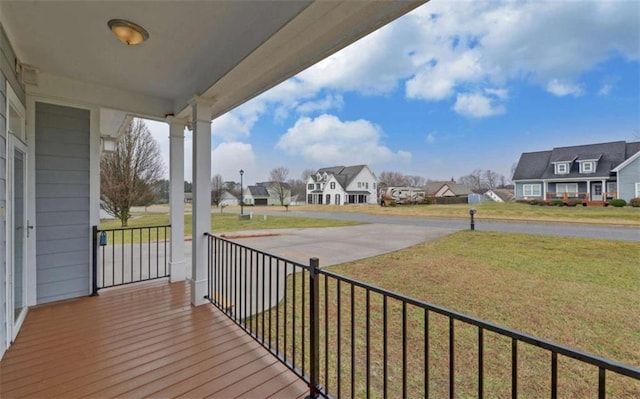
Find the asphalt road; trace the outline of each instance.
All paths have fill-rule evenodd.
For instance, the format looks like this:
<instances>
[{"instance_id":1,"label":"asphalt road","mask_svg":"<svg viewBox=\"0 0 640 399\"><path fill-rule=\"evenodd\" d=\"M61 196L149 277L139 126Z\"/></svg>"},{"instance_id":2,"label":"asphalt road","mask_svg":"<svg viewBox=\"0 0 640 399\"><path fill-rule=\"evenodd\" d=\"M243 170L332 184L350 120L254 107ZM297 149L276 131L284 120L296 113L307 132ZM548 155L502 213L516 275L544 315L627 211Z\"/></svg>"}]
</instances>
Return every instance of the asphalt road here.
<instances>
[{"instance_id":1,"label":"asphalt road","mask_svg":"<svg viewBox=\"0 0 640 399\"><path fill-rule=\"evenodd\" d=\"M636 227L608 226L603 226L580 224L529 222L507 222L475 220L475 229L479 231L489 231L573 237L628 241L640 241L640 229ZM364 213L338 212L308 212L294 211L284 212L279 210L267 211L261 209L258 213L282 216L295 216L313 218L343 220L371 223L442 228L456 230L470 229L470 220L436 218L398 217L373 215Z\"/></svg>"}]
</instances>

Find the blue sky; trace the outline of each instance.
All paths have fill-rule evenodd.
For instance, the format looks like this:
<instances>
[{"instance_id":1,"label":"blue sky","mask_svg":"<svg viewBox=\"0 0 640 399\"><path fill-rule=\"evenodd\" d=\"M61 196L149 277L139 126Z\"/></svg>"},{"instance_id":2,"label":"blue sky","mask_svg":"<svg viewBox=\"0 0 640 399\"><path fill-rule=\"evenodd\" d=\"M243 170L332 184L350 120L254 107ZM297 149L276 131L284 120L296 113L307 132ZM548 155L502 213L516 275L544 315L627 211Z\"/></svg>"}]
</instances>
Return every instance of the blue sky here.
<instances>
[{"instance_id":1,"label":"blue sky","mask_svg":"<svg viewBox=\"0 0 640 399\"><path fill-rule=\"evenodd\" d=\"M509 176L521 152L536 151L561 146L620 140L640 141L640 1L512 1L506 2L433 0L428 3L212 122L212 174L220 173L225 180L237 180L241 167L248 183L266 180L270 169L284 165L290 169L290 177L299 178L302 169L368 163L376 173L392 170L433 179L457 178L476 169L490 169ZM150 123L168 165L168 128L162 123ZM187 180L191 174L191 139L187 132L185 146Z\"/></svg>"}]
</instances>

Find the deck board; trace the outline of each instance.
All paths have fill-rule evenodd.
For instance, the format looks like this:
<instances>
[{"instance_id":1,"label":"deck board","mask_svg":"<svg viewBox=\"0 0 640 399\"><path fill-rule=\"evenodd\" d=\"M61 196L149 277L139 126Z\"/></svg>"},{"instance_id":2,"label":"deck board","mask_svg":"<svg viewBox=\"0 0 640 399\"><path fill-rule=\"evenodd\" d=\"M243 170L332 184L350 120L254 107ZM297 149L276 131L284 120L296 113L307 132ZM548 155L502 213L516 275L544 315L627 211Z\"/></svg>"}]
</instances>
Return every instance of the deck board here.
<instances>
[{"instance_id":1,"label":"deck board","mask_svg":"<svg viewBox=\"0 0 640 399\"><path fill-rule=\"evenodd\" d=\"M189 284L160 282L102 292L99 297L85 297L30 309L21 332L0 363L0 398L45 397L49 398L106 397L142 398L147 397L284 398L301 397L307 393L307 386L217 309L209 305L190 307Z\"/></svg>"}]
</instances>

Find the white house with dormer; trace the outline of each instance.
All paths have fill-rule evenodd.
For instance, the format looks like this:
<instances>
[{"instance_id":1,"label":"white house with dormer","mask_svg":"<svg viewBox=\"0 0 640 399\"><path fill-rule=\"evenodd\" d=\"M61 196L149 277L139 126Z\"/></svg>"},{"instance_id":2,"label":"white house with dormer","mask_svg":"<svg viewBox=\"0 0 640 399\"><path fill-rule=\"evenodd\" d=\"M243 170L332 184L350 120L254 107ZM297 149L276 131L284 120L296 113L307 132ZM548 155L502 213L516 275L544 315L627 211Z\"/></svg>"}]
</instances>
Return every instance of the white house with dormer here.
<instances>
[{"instance_id":1,"label":"white house with dormer","mask_svg":"<svg viewBox=\"0 0 640 399\"><path fill-rule=\"evenodd\" d=\"M378 179L367 165L357 165L353 166L337 166L318 169L318 171L309 177L306 183L306 204L312 204L342 205L345 204L376 204L378 200L377 190L378 186Z\"/></svg>"}]
</instances>

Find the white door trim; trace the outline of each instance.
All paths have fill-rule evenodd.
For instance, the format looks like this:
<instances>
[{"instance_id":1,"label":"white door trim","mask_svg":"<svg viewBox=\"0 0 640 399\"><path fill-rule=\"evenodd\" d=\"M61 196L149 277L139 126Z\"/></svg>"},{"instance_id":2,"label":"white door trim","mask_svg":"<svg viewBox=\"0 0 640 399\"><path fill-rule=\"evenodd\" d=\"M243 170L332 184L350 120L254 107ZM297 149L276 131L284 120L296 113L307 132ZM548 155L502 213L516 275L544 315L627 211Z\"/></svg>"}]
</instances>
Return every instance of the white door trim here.
<instances>
[{"instance_id":1,"label":"white door trim","mask_svg":"<svg viewBox=\"0 0 640 399\"><path fill-rule=\"evenodd\" d=\"M603 199L603 192L604 188L602 182L592 182L591 200L594 201L602 201ZM600 193L598 196L596 193L596 187L600 187Z\"/></svg>"},{"instance_id":2,"label":"white door trim","mask_svg":"<svg viewBox=\"0 0 640 399\"><path fill-rule=\"evenodd\" d=\"M8 288L7 293L8 339L12 342L16 337L25 318L28 311L27 297L29 274L27 263L28 244L27 233L27 228L28 224L27 219L27 178L28 152L27 147L21 140L10 134L8 137L8 159L7 206L7 229L6 233L7 243L7 280ZM14 217L15 217L15 203L14 199L15 191L15 182L14 178L15 166L15 150L17 149L24 154L23 163L23 172L24 176L23 187L23 213L22 228L19 233L22 237L23 244L22 251L22 299L23 305L19 315L16 317L15 312L14 289L15 257L14 248L16 229Z\"/></svg>"}]
</instances>

